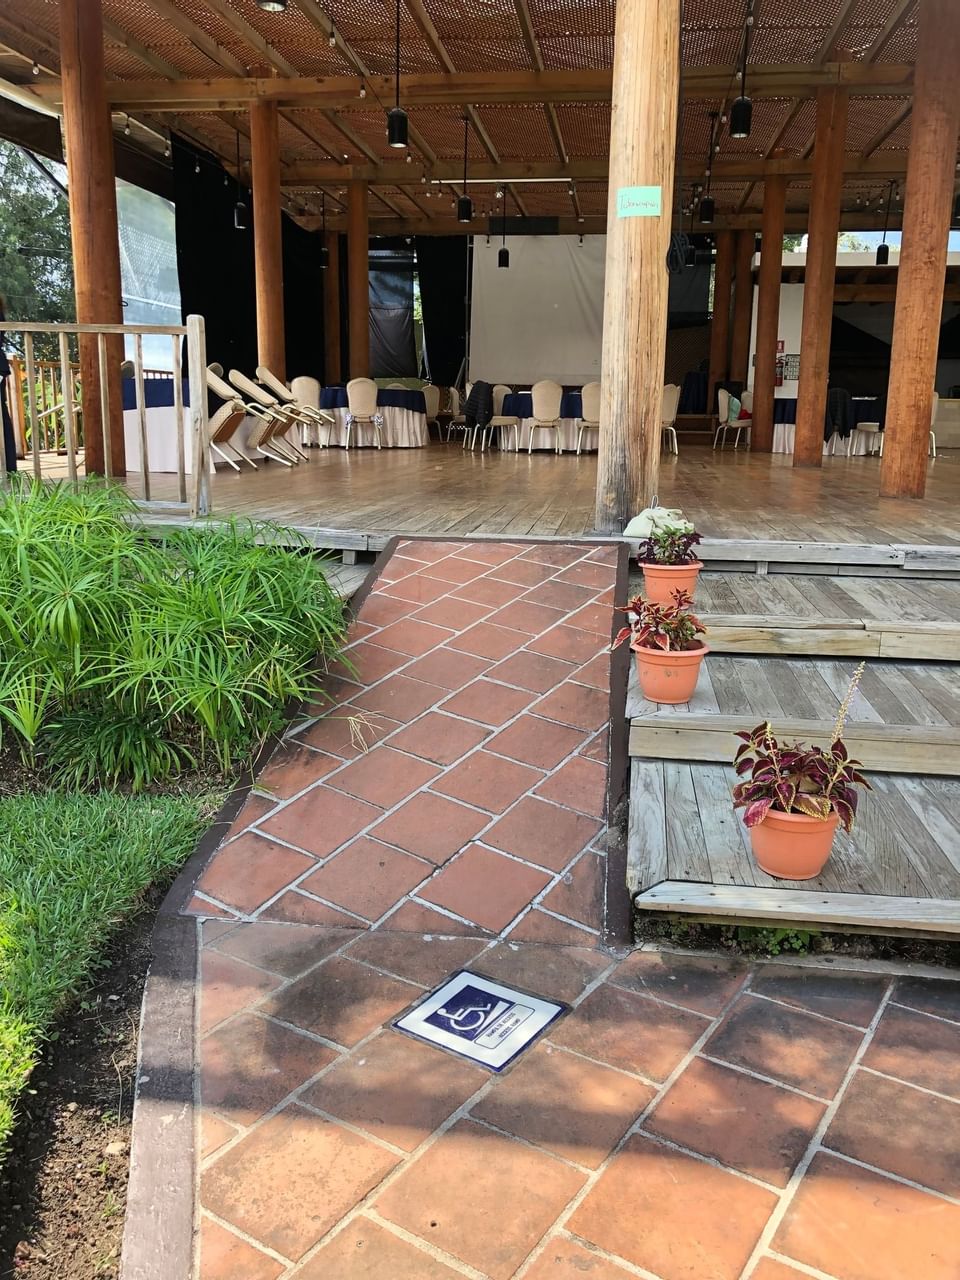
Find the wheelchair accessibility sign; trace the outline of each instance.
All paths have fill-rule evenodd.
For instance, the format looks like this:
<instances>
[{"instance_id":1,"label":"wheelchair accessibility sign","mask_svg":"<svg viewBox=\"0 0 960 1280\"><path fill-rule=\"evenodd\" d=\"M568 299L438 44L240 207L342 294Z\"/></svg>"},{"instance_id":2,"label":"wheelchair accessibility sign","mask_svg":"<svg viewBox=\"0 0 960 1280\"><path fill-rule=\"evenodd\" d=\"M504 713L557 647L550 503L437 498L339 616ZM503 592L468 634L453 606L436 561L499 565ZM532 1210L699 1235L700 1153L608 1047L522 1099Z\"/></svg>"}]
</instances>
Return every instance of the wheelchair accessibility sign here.
<instances>
[{"instance_id":1,"label":"wheelchair accessibility sign","mask_svg":"<svg viewBox=\"0 0 960 1280\"><path fill-rule=\"evenodd\" d=\"M569 1007L507 987L468 971L460 971L445 982L418 1005L395 1021L394 1026L400 1030L497 1071L507 1066Z\"/></svg>"}]
</instances>

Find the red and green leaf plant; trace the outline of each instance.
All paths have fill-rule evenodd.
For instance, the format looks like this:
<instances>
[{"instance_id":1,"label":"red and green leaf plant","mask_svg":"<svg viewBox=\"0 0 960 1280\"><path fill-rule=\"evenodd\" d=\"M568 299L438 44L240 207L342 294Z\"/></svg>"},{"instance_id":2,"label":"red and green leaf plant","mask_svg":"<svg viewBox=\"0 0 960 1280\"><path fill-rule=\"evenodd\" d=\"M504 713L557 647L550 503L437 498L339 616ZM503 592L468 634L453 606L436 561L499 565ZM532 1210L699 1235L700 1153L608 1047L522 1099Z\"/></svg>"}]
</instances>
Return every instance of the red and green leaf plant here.
<instances>
[{"instance_id":1,"label":"red and green leaf plant","mask_svg":"<svg viewBox=\"0 0 960 1280\"><path fill-rule=\"evenodd\" d=\"M693 548L702 541L700 535L694 530L685 530L669 527L655 532L639 544L637 559L640 564L674 566L695 563L700 559Z\"/></svg>"},{"instance_id":2,"label":"red and green leaf plant","mask_svg":"<svg viewBox=\"0 0 960 1280\"><path fill-rule=\"evenodd\" d=\"M705 629L701 621L691 610L692 598L686 591L677 590L672 593L675 604L668 605L652 602L639 595L630 600L626 606L618 607L618 611L628 613L630 623L619 631L610 648L614 649L630 638L632 646L666 651L689 650L699 647L698 635L704 634Z\"/></svg>"},{"instance_id":3,"label":"red and green leaf plant","mask_svg":"<svg viewBox=\"0 0 960 1280\"><path fill-rule=\"evenodd\" d=\"M865 663L861 663L854 674L839 712L829 748L782 742L774 737L770 723L766 721L749 731L738 732L736 736L742 740L733 760L737 773L743 780L734 787L734 808L744 808L744 822L748 829L763 821L769 811L801 814L822 820L836 812L845 831L850 832L856 815L859 796L856 787L871 788L867 780L859 771L860 761L851 758L841 736L851 700L861 678Z\"/></svg>"}]
</instances>

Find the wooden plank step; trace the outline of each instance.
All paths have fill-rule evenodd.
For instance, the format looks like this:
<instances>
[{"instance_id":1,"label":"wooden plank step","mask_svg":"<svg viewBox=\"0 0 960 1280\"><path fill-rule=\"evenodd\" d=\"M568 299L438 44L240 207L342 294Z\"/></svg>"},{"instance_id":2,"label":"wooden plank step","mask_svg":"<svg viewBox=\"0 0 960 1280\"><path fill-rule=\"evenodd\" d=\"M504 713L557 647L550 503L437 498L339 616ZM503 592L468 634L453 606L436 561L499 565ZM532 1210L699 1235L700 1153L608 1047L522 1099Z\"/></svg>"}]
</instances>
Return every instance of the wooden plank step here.
<instances>
[{"instance_id":1,"label":"wooden plank step","mask_svg":"<svg viewBox=\"0 0 960 1280\"><path fill-rule=\"evenodd\" d=\"M636 909L747 921L774 921L782 925L786 923L868 927L878 932L915 929L928 932L960 935L960 900L816 892L795 889L778 889L667 880L636 895L634 901Z\"/></svg>"},{"instance_id":2,"label":"wooden plank step","mask_svg":"<svg viewBox=\"0 0 960 1280\"><path fill-rule=\"evenodd\" d=\"M879 772L929 774L943 776L960 776L960 731L952 726L882 724L863 722L847 722L844 739L852 756L862 761L865 769ZM752 728L751 716L727 715L694 715L669 712L659 712L650 716L631 719L629 749L631 755L646 758L729 764L738 744L733 735L738 731ZM827 745L833 728L833 722L770 717L776 737Z\"/></svg>"},{"instance_id":3,"label":"wooden plank step","mask_svg":"<svg viewBox=\"0 0 960 1280\"><path fill-rule=\"evenodd\" d=\"M955 659L960 652L960 627L956 623L900 621L894 623L871 619L796 618L787 616L732 614L702 614L702 619L707 629L707 642L713 652L734 653L777 654L782 656L817 655L893 658L942 661Z\"/></svg>"}]
</instances>

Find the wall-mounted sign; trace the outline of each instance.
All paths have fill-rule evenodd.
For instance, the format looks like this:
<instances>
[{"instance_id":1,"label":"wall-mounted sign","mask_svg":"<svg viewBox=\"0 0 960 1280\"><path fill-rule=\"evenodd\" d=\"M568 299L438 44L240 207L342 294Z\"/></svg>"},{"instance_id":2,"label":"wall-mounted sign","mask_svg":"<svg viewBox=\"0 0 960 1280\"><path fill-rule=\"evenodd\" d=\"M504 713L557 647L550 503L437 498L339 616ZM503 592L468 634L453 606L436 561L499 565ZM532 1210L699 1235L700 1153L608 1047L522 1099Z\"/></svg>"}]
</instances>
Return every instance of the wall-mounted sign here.
<instances>
[{"instance_id":1,"label":"wall-mounted sign","mask_svg":"<svg viewBox=\"0 0 960 1280\"><path fill-rule=\"evenodd\" d=\"M633 186L617 188L617 218L640 217L660 217L662 210L662 188L658 186Z\"/></svg>"}]
</instances>

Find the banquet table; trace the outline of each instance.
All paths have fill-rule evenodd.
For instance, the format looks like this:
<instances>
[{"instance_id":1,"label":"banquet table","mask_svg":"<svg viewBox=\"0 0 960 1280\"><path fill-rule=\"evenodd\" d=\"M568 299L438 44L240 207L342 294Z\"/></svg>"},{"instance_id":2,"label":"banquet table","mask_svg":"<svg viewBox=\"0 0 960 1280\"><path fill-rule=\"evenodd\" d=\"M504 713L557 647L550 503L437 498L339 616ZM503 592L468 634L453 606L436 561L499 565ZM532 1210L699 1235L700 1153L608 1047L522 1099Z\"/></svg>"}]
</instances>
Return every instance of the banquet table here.
<instances>
[{"instance_id":1,"label":"banquet table","mask_svg":"<svg viewBox=\"0 0 960 1280\"><path fill-rule=\"evenodd\" d=\"M425 447L429 442L425 399L422 391L380 388L377 397L377 405L383 416L382 443L383 447L400 448ZM329 427L325 443L332 446L345 446L348 400L346 386L325 387L320 395L318 407L332 413L336 420L336 425ZM360 423L352 432L353 441L360 446L376 446L376 434L374 426Z\"/></svg>"},{"instance_id":2,"label":"banquet table","mask_svg":"<svg viewBox=\"0 0 960 1280\"><path fill-rule=\"evenodd\" d=\"M773 452L793 454L794 449L797 398L783 397L774 400L774 413ZM877 397L859 397L852 400L853 424L882 422L882 403ZM876 443L870 435L854 431L850 451L852 456L860 456L868 454ZM846 454L849 442L835 433L823 445L824 454Z\"/></svg>"},{"instance_id":3,"label":"banquet table","mask_svg":"<svg viewBox=\"0 0 960 1280\"><path fill-rule=\"evenodd\" d=\"M176 411L174 405L174 385L172 377L151 377L144 380L144 397L146 412L148 470L152 473L176 473L178 469L178 453ZM131 377L122 379L123 416L126 462L129 472L140 472L141 466L140 433L135 380ZM189 385L188 380L183 378L183 420L181 426L184 442L185 472L192 473L193 461Z\"/></svg>"},{"instance_id":4,"label":"banquet table","mask_svg":"<svg viewBox=\"0 0 960 1280\"><path fill-rule=\"evenodd\" d=\"M575 452L582 413L582 397L579 389L564 390L561 402L559 423L561 446L564 452ZM522 452L529 449L533 415L532 395L529 391L508 394L504 399L500 416L519 418L520 425L518 447ZM556 446L555 431L543 428L535 428L533 446L535 450L554 450ZM595 427L584 431L582 446L584 451L596 451L598 447L598 433ZM508 441L516 438L512 433L503 437Z\"/></svg>"}]
</instances>

